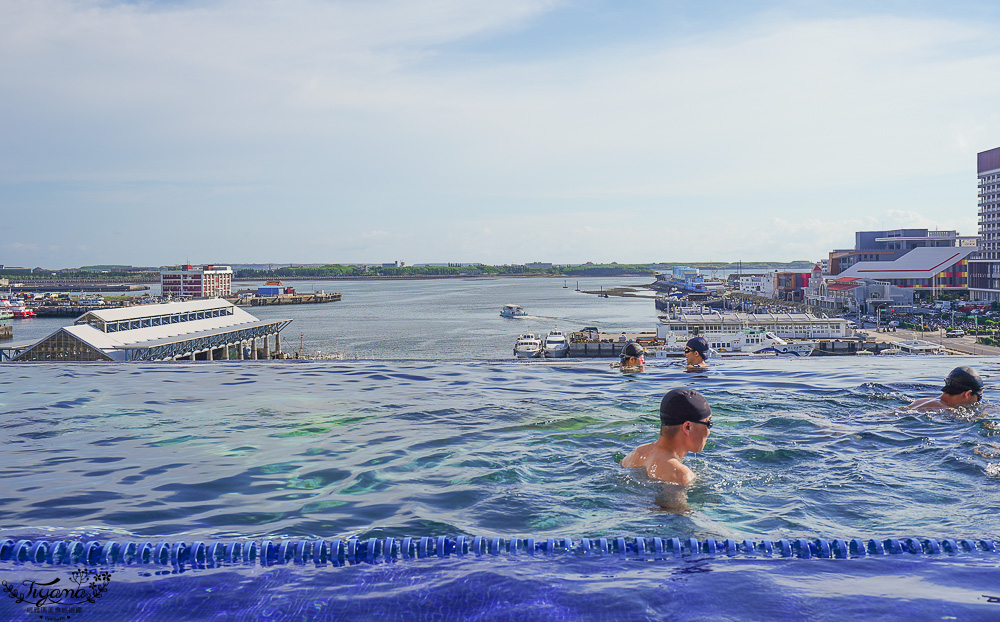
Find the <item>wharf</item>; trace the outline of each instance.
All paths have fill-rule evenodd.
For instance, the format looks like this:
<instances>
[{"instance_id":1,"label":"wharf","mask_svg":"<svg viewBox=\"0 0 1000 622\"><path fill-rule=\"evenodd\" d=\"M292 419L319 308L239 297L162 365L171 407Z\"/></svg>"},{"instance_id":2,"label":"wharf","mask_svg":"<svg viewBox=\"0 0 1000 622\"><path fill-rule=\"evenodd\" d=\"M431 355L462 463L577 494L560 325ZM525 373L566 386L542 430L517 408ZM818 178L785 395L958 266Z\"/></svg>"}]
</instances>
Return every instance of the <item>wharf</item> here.
<instances>
[{"instance_id":1,"label":"wharf","mask_svg":"<svg viewBox=\"0 0 1000 622\"><path fill-rule=\"evenodd\" d=\"M645 347L657 345L655 332L623 333L614 334L606 333L599 333L592 331L582 331L569 334L569 358L618 358L624 345L629 341L634 341Z\"/></svg>"},{"instance_id":2,"label":"wharf","mask_svg":"<svg viewBox=\"0 0 1000 622\"><path fill-rule=\"evenodd\" d=\"M28 283L13 284L4 288L14 293L29 292L48 292L52 293L59 292L122 292L141 291L150 289L148 285L134 284L97 284L89 283L33 281Z\"/></svg>"},{"instance_id":3,"label":"wharf","mask_svg":"<svg viewBox=\"0 0 1000 622\"><path fill-rule=\"evenodd\" d=\"M105 304L98 306L64 305L48 305L32 307L37 317L68 317L75 318L91 311L123 307L128 305Z\"/></svg>"},{"instance_id":4,"label":"wharf","mask_svg":"<svg viewBox=\"0 0 1000 622\"><path fill-rule=\"evenodd\" d=\"M313 293L291 294L281 294L274 296L244 296L225 298L230 302L239 306L259 306L305 304L312 304L332 302L341 300L341 293Z\"/></svg>"}]
</instances>

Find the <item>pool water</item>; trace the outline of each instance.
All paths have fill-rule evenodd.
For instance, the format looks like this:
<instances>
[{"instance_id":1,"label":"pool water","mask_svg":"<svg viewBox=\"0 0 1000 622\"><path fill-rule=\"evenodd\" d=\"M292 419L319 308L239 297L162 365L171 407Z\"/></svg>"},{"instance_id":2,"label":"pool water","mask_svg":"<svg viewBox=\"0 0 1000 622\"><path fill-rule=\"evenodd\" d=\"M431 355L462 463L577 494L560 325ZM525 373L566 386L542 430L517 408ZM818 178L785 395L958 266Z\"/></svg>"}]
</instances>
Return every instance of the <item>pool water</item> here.
<instances>
[{"instance_id":1,"label":"pool water","mask_svg":"<svg viewBox=\"0 0 1000 622\"><path fill-rule=\"evenodd\" d=\"M587 538L630 536L697 538L961 538L997 540L1000 524L1000 420L991 394L999 360L986 357L811 358L724 361L706 373L688 374L676 363L650 362L643 373L623 375L601 360L534 361L250 362L137 365L21 365L0 367L4 462L0 467L0 538L58 540L196 541L464 535ZM115 566L107 594L84 607L79 619L225 619L421 618L546 619L843 619L847 617L997 619L1000 613L1000 554L816 560L690 557L668 560L501 555L323 566L303 565L242 565L181 571L169 566ZM686 494L616 464L632 447L655 438L658 401L667 389L690 385L707 395L716 424L704 452L685 460L698 476ZM973 411L915 414L901 409L913 398L937 394L948 370L961 363L976 367L987 382L986 400ZM47 578L66 568L2 562L0 579ZM3 599L3 619L38 619L10 599Z\"/></svg>"}]
</instances>

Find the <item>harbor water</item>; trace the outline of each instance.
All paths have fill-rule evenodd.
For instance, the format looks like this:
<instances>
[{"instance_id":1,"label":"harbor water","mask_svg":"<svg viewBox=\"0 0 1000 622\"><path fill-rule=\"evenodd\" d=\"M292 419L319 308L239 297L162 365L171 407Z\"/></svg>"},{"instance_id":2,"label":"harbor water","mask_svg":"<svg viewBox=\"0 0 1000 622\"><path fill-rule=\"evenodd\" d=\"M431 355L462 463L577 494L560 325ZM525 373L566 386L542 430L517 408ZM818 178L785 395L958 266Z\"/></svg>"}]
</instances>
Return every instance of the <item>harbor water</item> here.
<instances>
[{"instance_id":1,"label":"harbor water","mask_svg":"<svg viewBox=\"0 0 1000 622\"><path fill-rule=\"evenodd\" d=\"M381 308L341 303L302 308L320 338L332 349L363 347L379 351L378 360L185 362L154 364L33 364L0 366L0 410L4 461L0 468L0 537L55 540L168 542L453 536L595 538L625 536L734 539L857 538L999 539L1000 533L1000 423L994 390L1000 361L990 357L837 357L722 361L705 373L689 374L675 362L653 361L640 373L622 374L601 360L514 361L508 349L523 325L596 325L605 330L634 329L639 318L651 323L653 302L577 295L580 308L502 292L479 304L437 282L424 285L393 282ZM112 565L106 592L73 620L418 619L550 620L663 619L839 620L847 618L995 620L1000 612L1000 555L968 553L829 559L689 557L665 560L576 556L465 556L349 564L233 564L212 568ZM685 493L617 464L628 450L656 437L658 400L669 388L695 387L709 398L715 423L704 452L686 459L698 478ZM947 371L959 363L975 366L987 383L985 403L968 411L916 413L902 409L913 398L937 394ZM3 561L0 578L10 585L53 580L73 567ZM515 302L544 317L521 324L498 316L502 302ZM11 598L3 598L0 619L39 619ZM371 335L334 317L365 317L371 313ZM609 305L599 321L586 318L587 305ZM448 311L482 304L481 318ZM396 315L405 296L416 315Z\"/></svg>"}]
</instances>

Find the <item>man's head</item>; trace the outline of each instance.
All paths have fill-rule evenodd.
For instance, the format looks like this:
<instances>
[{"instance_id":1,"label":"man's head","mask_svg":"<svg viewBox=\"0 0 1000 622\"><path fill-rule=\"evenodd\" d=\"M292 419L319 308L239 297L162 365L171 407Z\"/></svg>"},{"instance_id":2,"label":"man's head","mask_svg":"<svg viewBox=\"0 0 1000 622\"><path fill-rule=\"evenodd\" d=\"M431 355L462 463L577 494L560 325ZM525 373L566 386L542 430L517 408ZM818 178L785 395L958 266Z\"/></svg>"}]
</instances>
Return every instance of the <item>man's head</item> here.
<instances>
[{"instance_id":1,"label":"man's head","mask_svg":"<svg viewBox=\"0 0 1000 622\"><path fill-rule=\"evenodd\" d=\"M960 366L951 371L945 381L945 385L942 389L943 393L950 396L960 404L968 404L978 402L983 396L984 384L976 371L967 366Z\"/></svg>"},{"instance_id":2,"label":"man's head","mask_svg":"<svg viewBox=\"0 0 1000 622\"><path fill-rule=\"evenodd\" d=\"M640 365L644 362L644 357L645 351L643 347L634 342L628 342L622 349L620 356L620 364L624 367L632 367Z\"/></svg>"},{"instance_id":3,"label":"man's head","mask_svg":"<svg viewBox=\"0 0 1000 622\"><path fill-rule=\"evenodd\" d=\"M703 450L711 425L711 410L709 405L702 395L693 389L672 389L661 400L659 413L661 426L661 434L675 435L682 432L687 434L691 438L692 442L688 450L696 452Z\"/></svg>"},{"instance_id":4,"label":"man's head","mask_svg":"<svg viewBox=\"0 0 1000 622\"><path fill-rule=\"evenodd\" d=\"M688 363L699 363L703 361L707 358L709 347L707 341L702 337L694 337L687 342L684 351L685 357Z\"/></svg>"}]
</instances>

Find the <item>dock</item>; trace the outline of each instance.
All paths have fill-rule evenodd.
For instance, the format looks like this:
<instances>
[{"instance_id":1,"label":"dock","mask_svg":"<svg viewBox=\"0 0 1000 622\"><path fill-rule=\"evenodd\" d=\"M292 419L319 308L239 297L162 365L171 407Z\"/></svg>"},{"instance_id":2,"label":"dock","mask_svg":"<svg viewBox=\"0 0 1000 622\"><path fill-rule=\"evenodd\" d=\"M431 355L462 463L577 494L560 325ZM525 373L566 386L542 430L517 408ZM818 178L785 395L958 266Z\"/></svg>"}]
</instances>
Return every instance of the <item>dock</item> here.
<instances>
[{"instance_id":1,"label":"dock","mask_svg":"<svg viewBox=\"0 0 1000 622\"><path fill-rule=\"evenodd\" d=\"M256 295L242 296L226 298L228 301L239 306L260 306L306 304L316 304L340 301L342 297L340 293L335 292L333 293L310 293L280 294L273 296L262 296Z\"/></svg>"},{"instance_id":2,"label":"dock","mask_svg":"<svg viewBox=\"0 0 1000 622\"><path fill-rule=\"evenodd\" d=\"M52 305L36 306L32 307L38 317L66 317L75 318L91 311L123 307L128 305L104 304L106 305L94 306L70 305Z\"/></svg>"}]
</instances>

